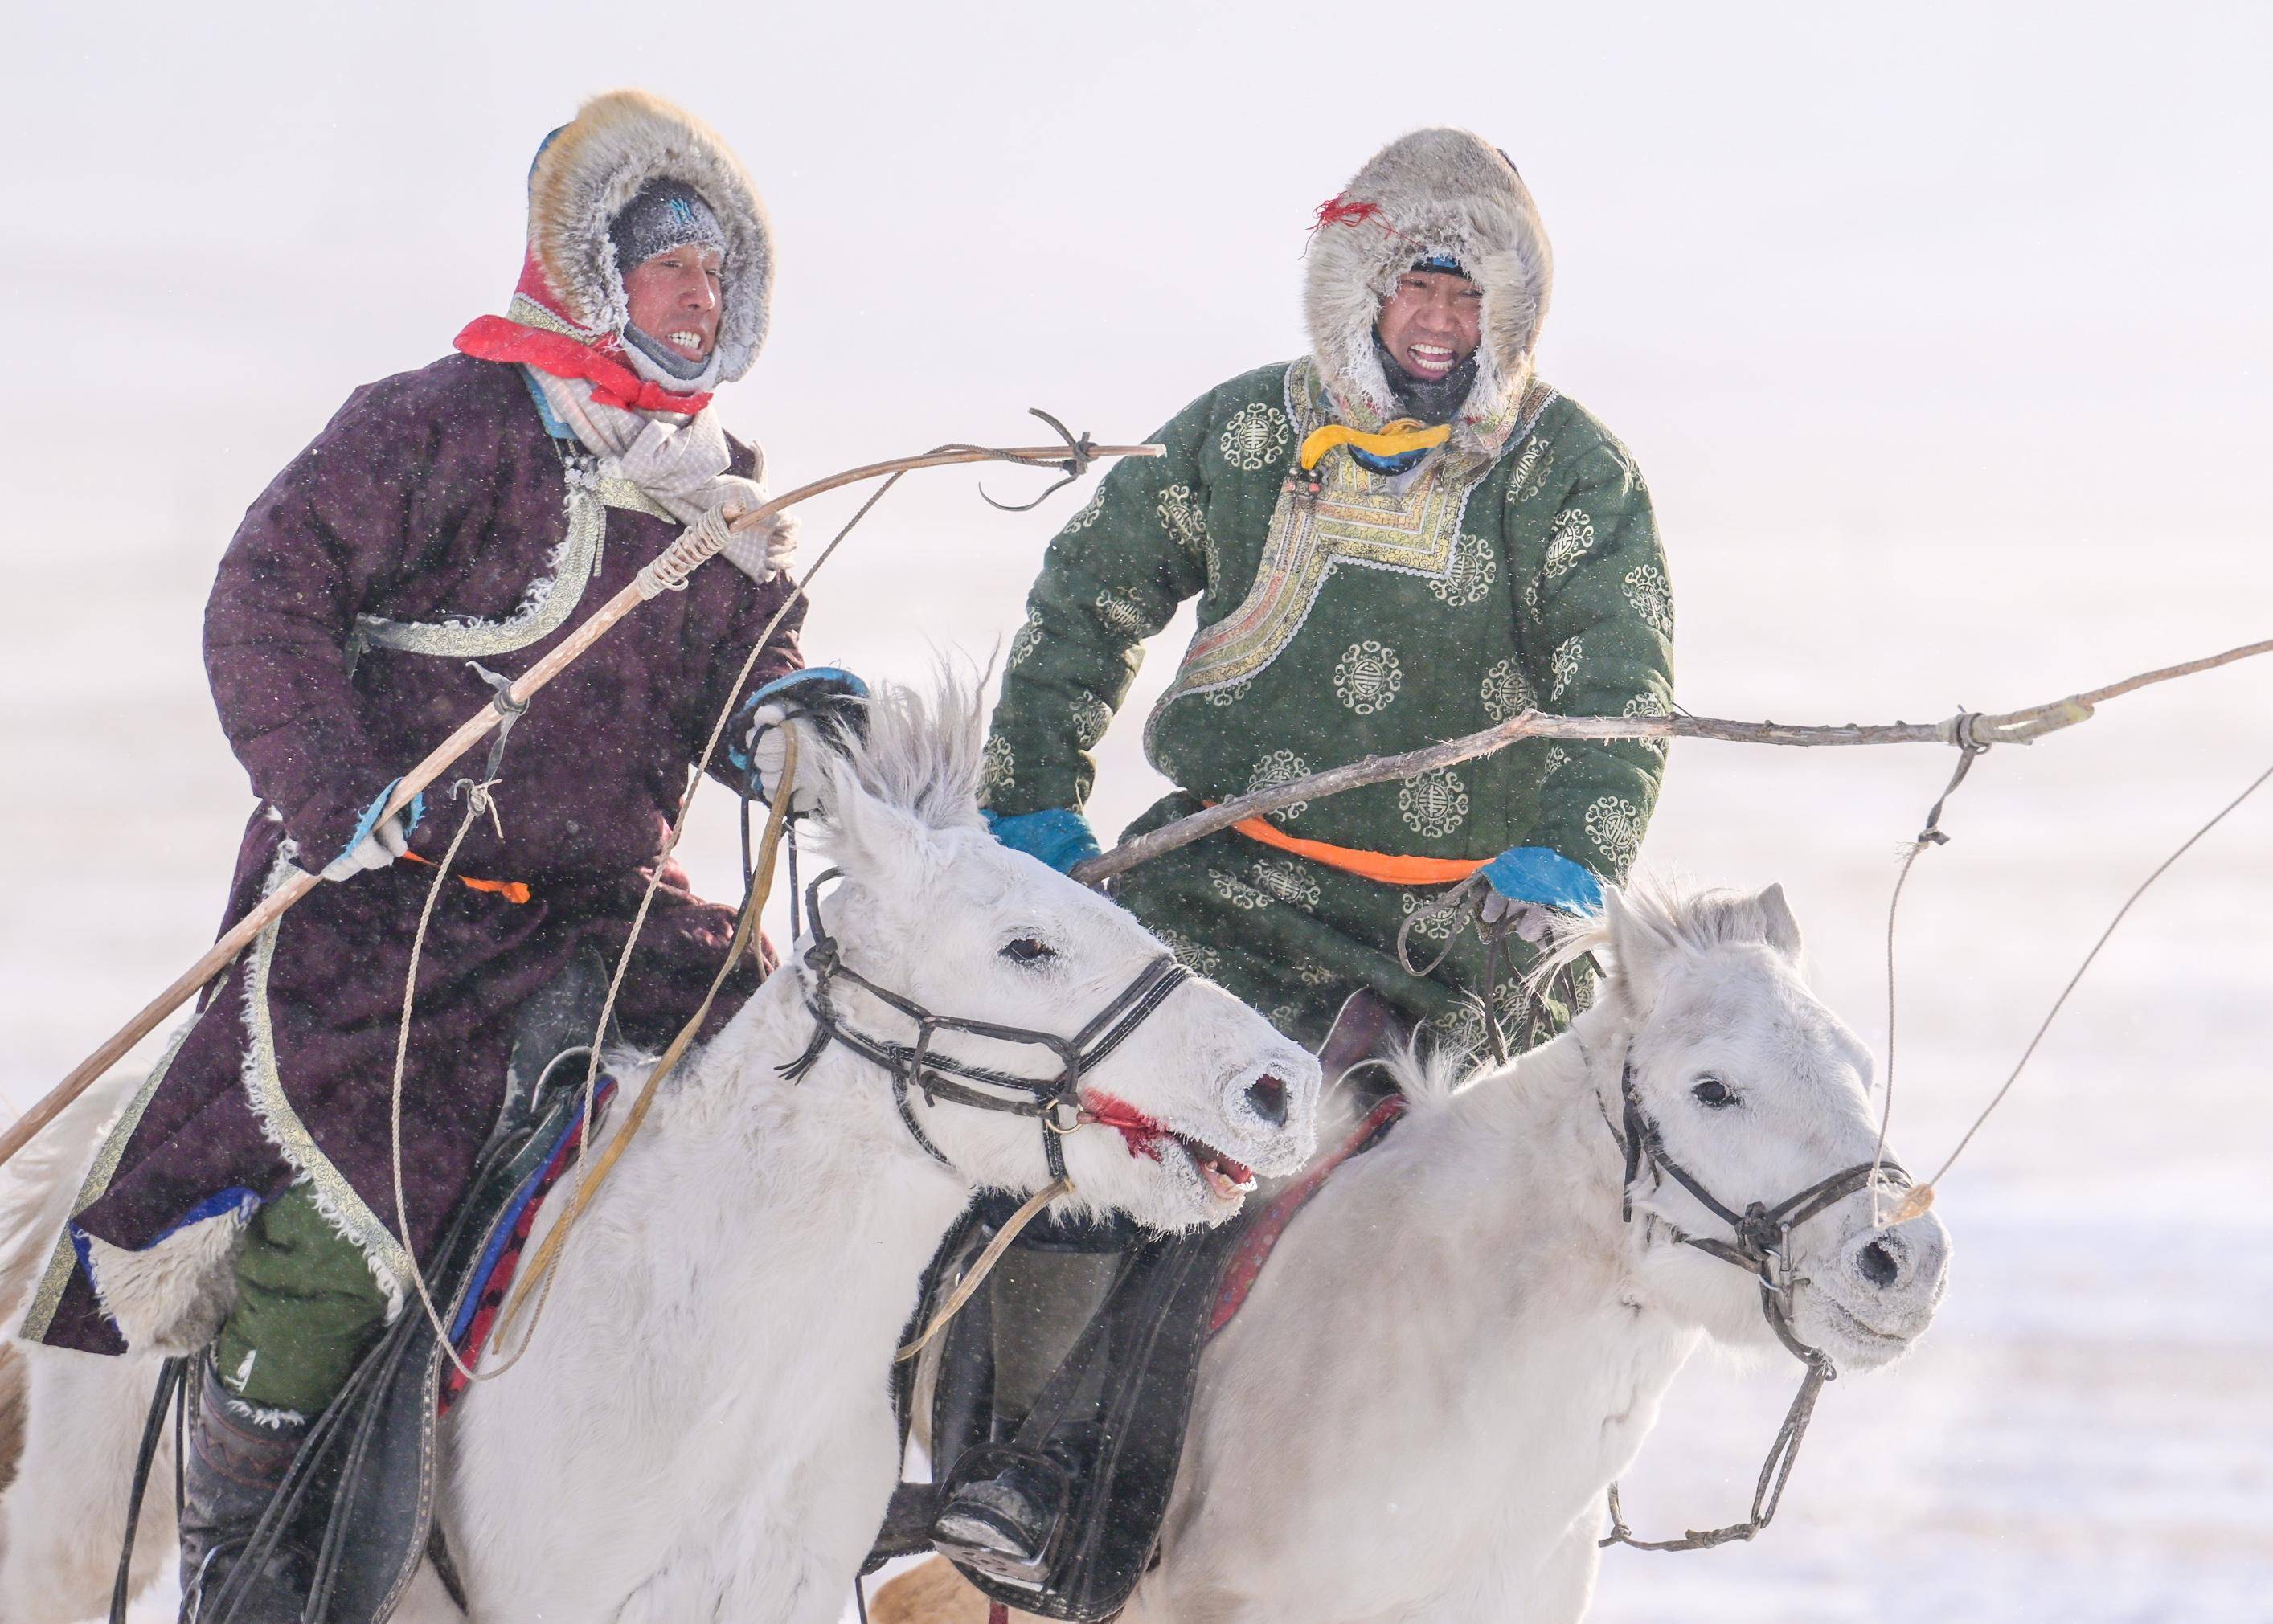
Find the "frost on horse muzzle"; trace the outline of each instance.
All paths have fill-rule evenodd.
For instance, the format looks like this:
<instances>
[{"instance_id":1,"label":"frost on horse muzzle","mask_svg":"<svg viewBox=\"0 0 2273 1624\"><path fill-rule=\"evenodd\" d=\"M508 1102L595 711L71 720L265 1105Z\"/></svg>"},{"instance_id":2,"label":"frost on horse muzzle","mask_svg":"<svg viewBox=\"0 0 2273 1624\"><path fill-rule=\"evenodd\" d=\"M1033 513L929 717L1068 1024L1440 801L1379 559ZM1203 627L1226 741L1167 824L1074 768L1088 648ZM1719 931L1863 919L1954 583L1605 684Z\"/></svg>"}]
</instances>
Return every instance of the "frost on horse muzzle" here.
<instances>
[{"instance_id":1,"label":"frost on horse muzzle","mask_svg":"<svg viewBox=\"0 0 2273 1624\"><path fill-rule=\"evenodd\" d=\"M1728 1239L1690 1234L1669 1225L1673 1239L1758 1276L1761 1313L1780 1343L1805 1366L1805 1374L1762 1466L1748 1520L1715 1530L1690 1531L1678 1540L1645 1541L1635 1538L1623 1519L1615 1482L1608 1493L1612 1531L1599 1543L1653 1550L1701 1549L1754 1537L1772 1522L1822 1387L1841 1373L1825 1343L1834 1344L1851 1368L1867 1368L1894 1357L1931 1316L1946 1263L1946 1239L1929 1216L1896 1228L1878 1229L1864 1208L1863 1232L1849 1230L1832 1254L1839 1266L1819 1279L1796 1268L1794 1238L1810 1224L1857 1196L1874 1199L1881 1189L1908 1189L1912 1180L1899 1164L1883 1156L1842 1169L1774 1204L1754 1201L1739 1211L1719 1197L1667 1150L1660 1128L1639 1103L1630 1051L1620 1066L1621 1124L1611 1127L1624 1157L1622 1217L1632 1223L1635 1185L1646 1170L1678 1186L1732 1231ZM1862 1295L1847 1291L1849 1276L1887 1299L1875 1317ZM1905 1335L1879 1328L1914 1316L1917 1328ZM1914 1313L1923 1281L1924 1313Z\"/></svg>"},{"instance_id":2,"label":"frost on horse muzzle","mask_svg":"<svg viewBox=\"0 0 2273 1624\"><path fill-rule=\"evenodd\" d=\"M1820 1244L1806 1248L1796 1261L1795 1328L1810 1345L1832 1345L1839 1369L1857 1372L1875 1368L1896 1358L1926 1330L1938 1309L1946 1283L1948 1256L1947 1231L1932 1212L1881 1228L1867 1189L1845 1203L1843 1227Z\"/></svg>"}]
</instances>

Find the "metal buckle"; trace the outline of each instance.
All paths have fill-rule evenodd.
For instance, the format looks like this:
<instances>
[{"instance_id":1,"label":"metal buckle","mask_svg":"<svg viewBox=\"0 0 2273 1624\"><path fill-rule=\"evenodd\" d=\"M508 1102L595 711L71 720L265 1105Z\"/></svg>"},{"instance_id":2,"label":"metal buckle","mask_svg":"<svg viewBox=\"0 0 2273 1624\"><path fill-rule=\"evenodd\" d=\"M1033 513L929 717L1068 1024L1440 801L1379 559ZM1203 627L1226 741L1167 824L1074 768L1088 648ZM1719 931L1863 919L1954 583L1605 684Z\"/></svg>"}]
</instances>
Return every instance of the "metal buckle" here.
<instances>
[{"instance_id":1,"label":"metal buckle","mask_svg":"<svg viewBox=\"0 0 2273 1624\"><path fill-rule=\"evenodd\" d=\"M1764 1246L1758 1249L1760 1263L1760 1276L1765 1286L1789 1307L1793 1283L1789 1263L1778 1246Z\"/></svg>"}]
</instances>

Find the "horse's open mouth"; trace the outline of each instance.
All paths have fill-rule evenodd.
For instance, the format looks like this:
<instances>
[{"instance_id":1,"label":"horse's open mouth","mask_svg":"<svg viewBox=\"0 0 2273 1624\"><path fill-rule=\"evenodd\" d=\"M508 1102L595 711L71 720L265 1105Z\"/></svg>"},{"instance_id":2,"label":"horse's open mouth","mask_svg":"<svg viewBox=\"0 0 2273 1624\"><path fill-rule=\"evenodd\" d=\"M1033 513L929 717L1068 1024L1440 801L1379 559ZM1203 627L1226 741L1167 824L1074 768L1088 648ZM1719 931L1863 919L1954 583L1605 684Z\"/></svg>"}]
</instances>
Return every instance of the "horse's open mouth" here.
<instances>
[{"instance_id":1,"label":"horse's open mouth","mask_svg":"<svg viewBox=\"0 0 2273 1624\"><path fill-rule=\"evenodd\" d=\"M1207 1190L1220 1201L1234 1203L1257 1186L1253 1169L1196 1138L1172 1129L1112 1096L1098 1095L1089 1104L1085 1112L1093 1122L1119 1131L1132 1155L1141 1155L1157 1162L1163 1159L1165 1147L1173 1144L1187 1156Z\"/></svg>"},{"instance_id":2,"label":"horse's open mouth","mask_svg":"<svg viewBox=\"0 0 2273 1624\"><path fill-rule=\"evenodd\" d=\"M1256 1188L1255 1175L1249 1167L1182 1134L1168 1135L1189 1157L1212 1194L1224 1201L1236 1201Z\"/></svg>"}]
</instances>

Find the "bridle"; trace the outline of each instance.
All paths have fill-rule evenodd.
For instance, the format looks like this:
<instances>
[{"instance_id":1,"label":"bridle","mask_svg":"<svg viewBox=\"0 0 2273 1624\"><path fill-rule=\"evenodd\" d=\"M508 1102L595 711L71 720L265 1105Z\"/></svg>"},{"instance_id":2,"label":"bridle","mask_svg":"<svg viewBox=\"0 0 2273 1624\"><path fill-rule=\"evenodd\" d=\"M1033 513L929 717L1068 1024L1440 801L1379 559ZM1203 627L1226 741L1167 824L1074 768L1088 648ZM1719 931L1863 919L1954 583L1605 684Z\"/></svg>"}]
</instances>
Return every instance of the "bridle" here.
<instances>
[{"instance_id":1,"label":"bridle","mask_svg":"<svg viewBox=\"0 0 2273 1624\"><path fill-rule=\"evenodd\" d=\"M953 1164L925 1133L911 1107L910 1090L920 1092L929 1105L945 1101L975 1109L1031 1117L1040 1122L1046 1162L1052 1179L1066 1179L1061 1140L1085 1122L1078 1087L1084 1076L1123 1044L1191 973L1167 954L1149 960L1128 985L1069 1038L1030 1029L934 1014L911 999L879 985L844 963L837 942L824 924L820 888L842 872L832 868L815 877L805 889L811 942L803 957L807 1008L816 1030L806 1051L777 1070L788 1081L799 1081L833 1041L884 1070L892 1079L894 1103L903 1123L919 1148L944 1166ZM943 1031L1045 1047L1058 1058L1061 1070L1052 1078L1021 1077L932 1052L933 1039ZM912 1044L873 1037L849 1024L835 1007L830 986L841 978L915 1022L918 1029Z\"/></svg>"},{"instance_id":2,"label":"bridle","mask_svg":"<svg viewBox=\"0 0 2273 1624\"><path fill-rule=\"evenodd\" d=\"M1805 1374L1762 1466L1748 1520L1716 1530L1689 1531L1678 1540L1645 1541L1634 1538L1622 1516L1616 1481L1608 1489L1611 1530L1598 1545L1624 1545L1653 1552L1703 1549L1757 1536L1774 1518L1822 1387L1839 1374L1829 1355L1799 1339L1792 1321L1793 1291L1801 1280L1791 1273L1788 1250L1790 1238L1801 1226L1846 1198L1871 1187L1875 1175L1906 1188L1911 1180L1892 1159L1861 1163L1836 1172L1773 1206L1755 1201L1740 1212L1718 1198L1666 1150L1659 1126L1645 1113L1637 1094L1630 1046L1621 1064L1622 1131L1603 1118L1623 1153L1622 1221L1632 1223L1634 1187L1645 1167L1680 1186L1733 1231L1729 1241L1691 1235L1669 1224L1673 1239L1743 1269L1759 1279L1763 1316L1783 1346L1805 1365Z\"/></svg>"}]
</instances>

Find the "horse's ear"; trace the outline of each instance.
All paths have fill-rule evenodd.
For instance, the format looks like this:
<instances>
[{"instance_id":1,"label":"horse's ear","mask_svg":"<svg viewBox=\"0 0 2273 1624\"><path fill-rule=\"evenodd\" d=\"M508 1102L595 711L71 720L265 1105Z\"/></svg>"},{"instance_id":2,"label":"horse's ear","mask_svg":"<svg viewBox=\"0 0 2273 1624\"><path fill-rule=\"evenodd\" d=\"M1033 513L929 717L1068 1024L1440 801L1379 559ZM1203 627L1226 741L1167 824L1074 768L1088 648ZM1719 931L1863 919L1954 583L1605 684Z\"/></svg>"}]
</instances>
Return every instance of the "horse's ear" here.
<instances>
[{"instance_id":1,"label":"horse's ear","mask_svg":"<svg viewBox=\"0 0 2273 1624\"><path fill-rule=\"evenodd\" d=\"M1755 900L1762 919L1766 941L1796 964L1802 957L1802 940L1800 932L1780 883L1769 885Z\"/></svg>"},{"instance_id":2,"label":"horse's ear","mask_svg":"<svg viewBox=\"0 0 2273 1624\"><path fill-rule=\"evenodd\" d=\"M863 784L854 766L843 755L833 753L813 763L822 783L819 832L835 865L869 882L889 886L896 882L901 865L925 845L928 832L915 817L874 795Z\"/></svg>"},{"instance_id":3,"label":"horse's ear","mask_svg":"<svg viewBox=\"0 0 2273 1624\"><path fill-rule=\"evenodd\" d=\"M1680 947L1626 899L1623 890L1614 886L1604 889L1604 917L1619 979L1632 1005L1639 1012L1654 1006L1659 989Z\"/></svg>"}]
</instances>

